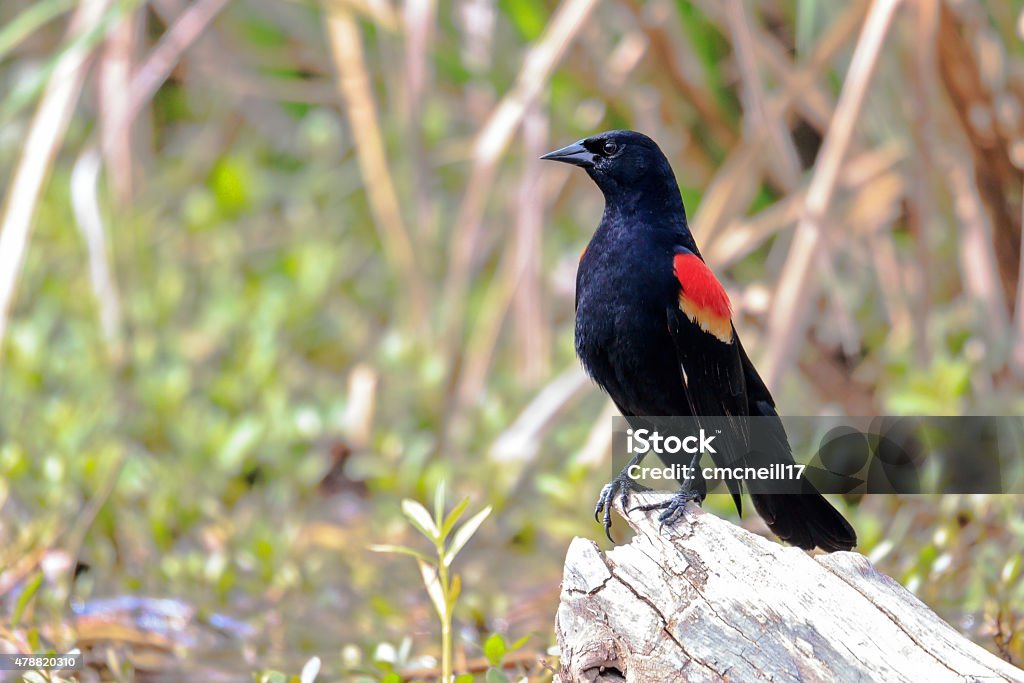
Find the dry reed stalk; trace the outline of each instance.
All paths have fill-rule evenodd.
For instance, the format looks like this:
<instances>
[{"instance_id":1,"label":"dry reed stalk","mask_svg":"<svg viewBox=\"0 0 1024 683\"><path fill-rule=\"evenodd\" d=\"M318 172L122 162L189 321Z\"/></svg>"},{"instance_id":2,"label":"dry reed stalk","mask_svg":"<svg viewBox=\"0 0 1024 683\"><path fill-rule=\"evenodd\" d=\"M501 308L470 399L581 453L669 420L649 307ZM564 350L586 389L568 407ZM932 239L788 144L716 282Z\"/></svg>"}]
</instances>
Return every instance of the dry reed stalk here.
<instances>
[{"instance_id":1,"label":"dry reed stalk","mask_svg":"<svg viewBox=\"0 0 1024 683\"><path fill-rule=\"evenodd\" d=\"M426 282L421 274L413 243L404 224L397 195L389 168L368 72L364 61L362 39L356 19L342 4L331 4L327 10L327 34L337 73L338 89L342 97L352 130L358 161L371 211L390 267L399 284L398 299L407 303L406 310L415 330L426 331L428 323Z\"/></svg>"},{"instance_id":2,"label":"dry reed stalk","mask_svg":"<svg viewBox=\"0 0 1024 683\"><path fill-rule=\"evenodd\" d=\"M728 267L745 257L774 235L797 222L805 199L803 191L797 191L783 197L755 215L739 217L722 229L720 238L712 241L709 247L703 250L708 261L721 268Z\"/></svg>"},{"instance_id":3,"label":"dry reed stalk","mask_svg":"<svg viewBox=\"0 0 1024 683\"><path fill-rule=\"evenodd\" d=\"M427 90L431 81L430 60L434 38L437 8L435 0L404 0L403 24L406 36L404 62L404 123L411 160L412 184L415 194L415 210L414 231L421 245L435 238L437 222L435 214L437 188L432 176L430 162L424 144L422 132L424 105Z\"/></svg>"},{"instance_id":4,"label":"dry reed stalk","mask_svg":"<svg viewBox=\"0 0 1024 683\"><path fill-rule=\"evenodd\" d=\"M488 372L505 318L509 312L521 272L515 265L515 255L513 250L507 250L502 257L497 273L488 286L480 305L480 311L468 336L463 355L463 361L455 380L454 403L447 408L455 416L446 416L446 422L450 424L457 420L462 409L471 404L485 386Z\"/></svg>"},{"instance_id":5,"label":"dry reed stalk","mask_svg":"<svg viewBox=\"0 0 1024 683\"><path fill-rule=\"evenodd\" d=\"M540 37L528 51L512 88L500 101L475 139L472 162L467 185L458 213L451 239L451 250L443 292L447 310L444 344L449 356L453 356L461 342L465 300L473 266L473 259L481 228L484 210L496 177L498 163L530 106L540 97L553 71L585 24L597 0L564 0L557 9Z\"/></svg>"},{"instance_id":6,"label":"dry reed stalk","mask_svg":"<svg viewBox=\"0 0 1024 683\"><path fill-rule=\"evenodd\" d=\"M768 328L767 353L761 364L763 376L769 387L777 386L782 376L792 365L796 358L809 321L811 304L818 291L818 278L814 268L818 260L824 223L843 161L851 144L853 134L884 40L901 0L875 0L868 14L843 85L837 106L817 159L813 176L808 188L803 217L798 224L774 298Z\"/></svg>"},{"instance_id":7,"label":"dry reed stalk","mask_svg":"<svg viewBox=\"0 0 1024 683\"><path fill-rule=\"evenodd\" d=\"M99 111L100 145L114 197L120 206L126 206L131 197L133 181L132 122L128 117L131 88L131 77L141 15L137 12L127 12L111 29L106 39L98 74L98 86L101 106Z\"/></svg>"},{"instance_id":8,"label":"dry reed stalk","mask_svg":"<svg viewBox=\"0 0 1024 683\"><path fill-rule=\"evenodd\" d=\"M613 418L620 414L613 402L608 399L599 416L591 428L584 444L573 456L572 464L595 468L603 462L611 453L613 430L609 427Z\"/></svg>"},{"instance_id":9,"label":"dry reed stalk","mask_svg":"<svg viewBox=\"0 0 1024 683\"><path fill-rule=\"evenodd\" d=\"M528 384L537 384L550 375L550 332L543 292L544 280L542 242L544 207L541 161L538 157L548 150L548 127L546 114L536 105L527 112L523 122L523 158L515 211L515 235L513 245L517 282L512 303L512 327L516 342L517 362L520 377Z\"/></svg>"},{"instance_id":10,"label":"dry reed stalk","mask_svg":"<svg viewBox=\"0 0 1024 683\"><path fill-rule=\"evenodd\" d=\"M690 226L697 240L707 249L713 248L715 239L719 238L730 217L735 219L748 204L757 188L751 186L754 180L748 169L768 140L761 128L756 134L748 136L730 152L729 157L706 188L701 204ZM813 98L808 94L815 91L817 82L830 61L858 26L854 19L861 14L848 9L829 29L818 42L807 62L799 66L790 64L783 70L786 74L782 91L768 99L766 117L784 119L791 108L795 107L804 112ZM828 117L832 112L830 104L826 102ZM764 45L765 40L758 40L758 46Z\"/></svg>"},{"instance_id":11,"label":"dry reed stalk","mask_svg":"<svg viewBox=\"0 0 1024 683\"><path fill-rule=\"evenodd\" d=\"M547 138L546 118L535 104L526 114L522 123L523 135L524 168L520 181L516 217L516 236L513 248L516 262L512 270L501 269L501 274L493 280L485 300L501 302L494 310L488 305L481 307L485 312L473 329L457 383L455 411L464 406L483 389L504 318L510 307L516 316L514 323L518 354L524 377L529 381L531 376L542 378L549 374L550 334L541 292L543 280L540 268L543 261L540 247L544 205L549 205L545 194L556 194L564 185L569 174L562 173L557 181L541 184L541 163L538 158L546 150ZM612 84L621 85L638 63L645 46L641 34L633 34L623 38L625 48L614 50L608 58L606 71ZM511 297L510 301L499 294L503 291Z\"/></svg>"},{"instance_id":12,"label":"dry reed stalk","mask_svg":"<svg viewBox=\"0 0 1024 683\"><path fill-rule=\"evenodd\" d=\"M651 54L665 69L657 71L657 75L667 78L677 92L680 99L694 107L701 123L707 126L716 145L723 149L731 148L735 144L736 135L717 103L682 68L683 59L678 53L677 47L688 44L667 31L666 27L679 23L672 20L674 11L668 2L643 3L638 0L625 0L649 40Z\"/></svg>"},{"instance_id":13,"label":"dry reed stalk","mask_svg":"<svg viewBox=\"0 0 1024 683\"><path fill-rule=\"evenodd\" d=\"M94 32L101 24L110 4L109 0L83 0L72 16L64 43L67 47L57 61L30 125L20 157L13 173L0 226L0 346L4 339L18 279L23 264L38 199L49 176L53 162L62 142L82 88L93 47L81 38Z\"/></svg>"},{"instance_id":14,"label":"dry reed stalk","mask_svg":"<svg viewBox=\"0 0 1024 683\"><path fill-rule=\"evenodd\" d=\"M101 215L99 199L99 175L101 163L100 152L94 147L90 147L79 158L74 166L71 177L71 199L76 221L85 241L88 257L91 284L98 303L101 327L109 356L115 366L119 366L126 360L122 332L120 299L108 253L110 249L106 230Z\"/></svg>"},{"instance_id":15,"label":"dry reed stalk","mask_svg":"<svg viewBox=\"0 0 1024 683\"><path fill-rule=\"evenodd\" d=\"M843 205L844 222L852 228L852 240L839 241L834 230L822 234L823 244L828 244L833 254L843 250L853 255L855 272L873 267L879 282L878 295L890 320L890 337L902 343L909 343L912 324L905 284L906 268L898 256L892 233L893 224L899 217L909 187L899 164L906 156L900 144L892 144L877 150L861 154L845 164L839 183L849 188L853 195ZM845 280L846 274L836 274L831 271L824 278L830 291L838 293L829 300L829 305L835 327L840 331L842 347L848 357L855 357L859 352L863 335L856 331L855 302L844 302L843 294L850 291Z\"/></svg>"},{"instance_id":16,"label":"dry reed stalk","mask_svg":"<svg viewBox=\"0 0 1024 683\"><path fill-rule=\"evenodd\" d=\"M936 241L929 227L939 223L938 205L934 190L936 165L932 151L940 146L936 132L935 107L939 85L934 68L940 3L930 0L918 0L911 6L914 14L915 46L912 65L913 73L910 86L916 106L912 108L910 132L914 147L908 181L907 214L908 228L913 235L916 257L905 262L912 327L912 343L917 350L914 360L922 367L929 367L932 362L931 340L928 333L928 314L932 309L931 292L933 255L932 246Z\"/></svg>"},{"instance_id":17,"label":"dry reed stalk","mask_svg":"<svg viewBox=\"0 0 1024 683\"><path fill-rule=\"evenodd\" d=\"M947 171L946 175L960 229L957 253L964 287L970 297L981 306L984 319L984 335L992 345L999 346L1009 338L1010 322L998 266L998 258L993 238L993 227L980 190L974 181L977 176L968 152L963 149L959 154L941 150L937 160Z\"/></svg>"},{"instance_id":18,"label":"dry reed stalk","mask_svg":"<svg viewBox=\"0 0 1024 683\"><path fill-rule=\"evenodd\" d=\"M994 101L971 45L963 34L959 21L947 3L941 3L937 43L938 70L952 106L969 143L968 149L973 161L973 183L992 224L992 236L1003 292L1007 298L1014 296L1021 258L1022 220L1022 202L1021 188L1024 183L1024 171L1016 167L1010 157L1010 141L1004 138L996 120Z\"/></svg>"},{"instance_id":19,"label":"dry reed stalk","mask_svg":"<svg viewBox=\"0 0 1024 683\"><path fill-rule=\"evenodd\" d=\"M769 138L762 128L757 134L745 139L731 150L725 161L718 169L704 191L699 207L689 223L697 243L704 245L704 249L712 249L716 237L720 236L722 226L742 216L756 194L762 179L759 173L751 171L761 164L762 151Z\"/></svg>"},{"instance_id":20,"label":"dry reed stalk","mask_svg":"<svg viewBox=\"0 0 1024 683\"><path fill-rule=\"evenodd\" d=\"M345 435L350 445L356 450L370 447L378 399L379 373L369 365L360 363L354 366L349 372L346 393L347 405L341 421Z\"/></svg>"},{"instance_id":21,"label":"dry reed stalk","mask_svg":"<svg viewBox=\"0 0 1024 683\"><path fill-rule=\"evenodd\" d=\"M800 159L781 110L767 107L767 97L760 67L755 55L756 51L751 25L743 0L727 0L724 5L724 11L741 77L744 107L744 126L749 132L767 137L768 143L765 153L771 153L771 159L762 159L762 171L774 179L781 189L791 193L800 181L801 168Z\"/></svg>"},{"instance_id":22,"label":"dry reed stalk","mask_svg":"<svg viewBox=\"0 0 1024 683\"><path fill-rule=\"evenodd\" d=\"M318 92L311 92L312 87L305 84L288 83L287 79L272 79L258 76L245 67L246 58L239 51L228 49L225 37L219 34L215 25L209 24L196 38L190 49L195 56L181 72L184 80L191 80L192 74L201 74L216 91L230 94L243 93L233 108L232 116L241 118L261 135L267 144L277 151L286 152L292 149L290 145L295 123L277 102L263 99L267 92L286 100L296 95L298 101L306 101L311 95L316 102ZM173 26L191 6L186 0L150 0L149 5L167 26ZM235 120L224 126L227 132L206 154L213 162L231 146L231 142L241 131ZM332 97L318 99L337 105L337 93L332 88ZM248 96L251 92L261 97Z\"/></svg>"},{"instance_id":23,"label":"dry reed stalk","mask_svg":"<svg viewBox=\"0 0 1024 683\"><path fill-rule=\"evenodd\" d=\"M823 132L827 129L834 110L834 97L815 75L820 75L820 68L828 64L839 50L862 25L868 3L861 1L849 3L818 40L808 58L799 65L795 64L789 55L787 47L779 42L778 38L770 34L761 26L752 26L757 58L764 62L785 93L792 92L795 97L792 108L818 130Z\"/></svg>"},{"instance_id":24,"label":"dry reed stalk","mask_svg":"<svg viewBox=\"0 0 1024 683\"><path fill-rule=\"evenodd\" d=\"M712 241L710 247L703 250L708 260L720 267L730 266L761 246L767 240L798 221L805 201L804 190L798 190L785 196L755 215L737 218L720 231L720 237ZM860 153L850 158L844 167L840 180L842 186L854 188L873 181L875 177L891 172L906 160L907 154L900 146L895 145Z\"/></svg>"},{"instance_id":25,"label":"dry reed stalk","mask_svg":"<svg viewBox=\"0 0 1024 683\"><path fill-rule=\"evenodd\" d=\"M908 294L904 285L904 264L898 256L891 234L873 230L868 237L869 250L872 255L879 283L879 292L889 320L891 337L903 343L909 342L913 332L913 316Z\"/></svg>"},{"instance_id":26,"label":"dry reed stalk","mask_svg":"<svg viewBox=\"0 0 1024 683\"><path fill-rule=\"evenodd\" d=\"M125 125L130 126L166 80L185 52L199 37L230 0L197 0L178 15L156 45L142 62L132 78L129 99L123 119Z\"/></svg>"},{"instance_id":27,"label":"dry reed stalk","mask_svg":"<svg viewBox=\"0 0 1024 683\"><path fill-rule=\"evenodd\" d=\"M1010 354L1011 368L1018 378L1024 378L1024 249L1022 249L1022 258L1018 280L1018 287L1015 314L1015 331ZM1022 29L1024 29L1024 13L1022 13ZM1022 221L1024 221L1024 205L1022 205ZM1021 191L1024 192L1024 186Z\"/></svg>"},{"instance_id":28,"label":"dry reed stalk","mask_svg":"<svg viewBox=\"0 0 1024 683\"><path fill-rule=\"evenodd\" d=\"M489 449L489 458L497 462L506 463L531 460L537 455L541 440L546 432L555 422L557 415L569 406L591 383L589 379L580 366L575 363L549 381L520 413L509 427L496 438ZM605 422L604 427L610 426Z\"/></svg>"}]
</instances>

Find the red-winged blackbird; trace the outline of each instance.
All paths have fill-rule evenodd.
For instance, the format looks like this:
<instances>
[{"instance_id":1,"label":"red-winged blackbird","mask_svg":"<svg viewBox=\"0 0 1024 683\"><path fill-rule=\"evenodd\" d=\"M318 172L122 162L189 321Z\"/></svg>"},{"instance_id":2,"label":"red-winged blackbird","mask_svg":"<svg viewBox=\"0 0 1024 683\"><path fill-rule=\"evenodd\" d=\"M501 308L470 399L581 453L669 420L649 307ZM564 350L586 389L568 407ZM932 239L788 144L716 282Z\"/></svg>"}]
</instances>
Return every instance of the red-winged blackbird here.
<instances>
[{"instance_id":1,"label":"red-winged blackbird","mask_svg":"<svg viewBox=\"0 0 1024 683\"><path fill-rule=\"evenodd\" d=\"M541 157L583 167L604 194L605 207L601 222L582 256L577 274L575 346L586 372L608 393L627 420L640 416L720 416L742 430L746 415L770 418L775 460L793 463L788 440L770 394L743 349L731 319L730 302L724 289L704 262L690 232L676 178L661 149L647 136L631 131L607 131ZM802 494L751 494L755 509L780 539L805 549L850 550L857 542L850 523L812 487ZM618 495L625 505L630 491L638 487L624 470L603 489L594 516L601 516L610 539L611 503ZM669 524L679 517L688 501L704 499L706 483L688 480L663 508L660 520ZM738 486L730 486L739 510Z\"/></svg>"}]
</instances>

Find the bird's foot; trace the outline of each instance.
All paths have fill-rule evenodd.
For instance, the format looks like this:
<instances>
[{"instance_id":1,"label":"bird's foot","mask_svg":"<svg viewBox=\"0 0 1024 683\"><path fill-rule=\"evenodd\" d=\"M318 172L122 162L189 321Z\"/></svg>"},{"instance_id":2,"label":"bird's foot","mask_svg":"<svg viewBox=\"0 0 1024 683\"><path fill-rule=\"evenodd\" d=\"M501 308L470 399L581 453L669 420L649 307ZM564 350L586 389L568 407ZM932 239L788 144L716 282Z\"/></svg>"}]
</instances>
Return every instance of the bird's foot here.
<instances>
[{"instance_id":1,"label":"bird's foot","mask_svg":"<svg viewBox=\"0 0 1024 683\"><path fill-rule=\"evenodd\" d=\"M672 525L682 516L688 503L696 501L699 505L703 500L703 495L697 490L685 486L671 497L656 503L637 507L632 509L642 511L663 510L657 518L660 523L659 532L667 525Z\"/></svg>"},{"instance_id":2,"label":"bird's foot","mask_svg":"<svg viewBox=\"0 0 1024 683\"><path fill-rule=\"evenodd\" d=\"M595 521L602 522L607 538L614 543L610 530L612 525L611 515L613 504L616 498L620 501L623 511L627 509L629 497L632 492L650 491L649 488L637 483L624 472L623 472L603 487L595 507Z\"/></svg>"}]
</instances>

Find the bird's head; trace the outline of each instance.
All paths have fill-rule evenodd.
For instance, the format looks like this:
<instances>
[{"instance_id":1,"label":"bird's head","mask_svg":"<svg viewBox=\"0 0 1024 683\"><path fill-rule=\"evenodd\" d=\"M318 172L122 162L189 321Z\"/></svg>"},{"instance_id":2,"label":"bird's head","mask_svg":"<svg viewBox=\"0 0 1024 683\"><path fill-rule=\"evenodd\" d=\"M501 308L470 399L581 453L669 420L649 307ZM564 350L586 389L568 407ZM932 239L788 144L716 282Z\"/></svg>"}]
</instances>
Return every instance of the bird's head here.
<instances>
[{"instance_id":1,"label":"bird's head","mask_svg":"<svg viewBox=\"0 0 1024 683\"><path fill-rule=\"evenodd\" d=\"M611 130L584 139L544 155L541 159L563 162L584 168L608 199L626 194L635 194L640 188L661 189L667 186L678 196L678 190L672 170L665 156L656 143L644 134L628 130Z\"/></svg>"}]
</instances>

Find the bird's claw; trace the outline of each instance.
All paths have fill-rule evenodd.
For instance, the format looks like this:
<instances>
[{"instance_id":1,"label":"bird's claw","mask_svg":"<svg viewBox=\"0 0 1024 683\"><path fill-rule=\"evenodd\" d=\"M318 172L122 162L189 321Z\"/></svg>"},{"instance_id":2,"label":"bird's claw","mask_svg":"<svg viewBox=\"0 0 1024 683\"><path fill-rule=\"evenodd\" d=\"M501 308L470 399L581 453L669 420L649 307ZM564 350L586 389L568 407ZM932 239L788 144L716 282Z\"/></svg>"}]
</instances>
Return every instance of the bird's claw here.
<instances>
[{"instance_id":1,"label":"bird's claw","mask_svg":"<svg viewBox=\"0 0 1024 683\"><path fill-rule=\"evenodd\" d=\"M612 520L611 515L613 504L617 496L623 510L627 509L630 493L651 490L646 487L637 483L626 474L620 474L603 487L596 504L594 513L595 521L602 523L607 537L610 541L615 543L611 533Z\"/></svg>"},{"instance_id":2,"label":"bird's claw","mask_svg":"<svg viewBox=\"0 0 1024 683\"><path fill-rule=\"evenodd\" d=\"M665 526L674 524L684 513L687 504L694 501L698 503L702 502L703 497L699 491L689 488L683 488L666 500L656 503L636 507L632 509L642 511L663 510L658 517L660 533Z\"/></svg>"}]
</instances>

